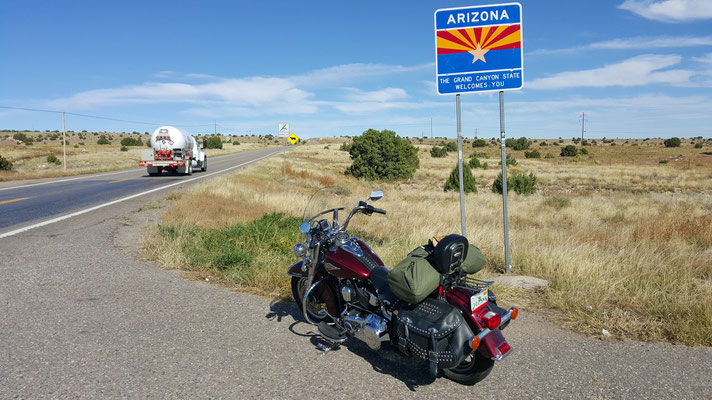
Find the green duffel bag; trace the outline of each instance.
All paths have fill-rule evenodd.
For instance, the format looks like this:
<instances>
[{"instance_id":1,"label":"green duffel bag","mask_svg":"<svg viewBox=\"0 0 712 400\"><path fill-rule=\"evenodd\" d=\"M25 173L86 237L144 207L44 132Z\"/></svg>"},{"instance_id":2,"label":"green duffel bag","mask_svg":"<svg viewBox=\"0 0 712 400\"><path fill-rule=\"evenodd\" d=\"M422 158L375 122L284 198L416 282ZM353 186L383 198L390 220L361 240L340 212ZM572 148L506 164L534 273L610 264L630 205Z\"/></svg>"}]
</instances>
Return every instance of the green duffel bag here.
<instances>
[{"instance_id":1,"label":"green duffel bag","mask_svg":"<svg viewBox=\"0 0 712 400\"><path fill-rule=\"evenodd\" d=\"M429 253L421 247L411 252L408 256L394 267L390 272L387 278L388 282L393 293L401 299L409 303L416 304L421 302L440 286L440 275L425 258Z\"/></svg>"},{"instance_id":2,"label":"green duffel bag","mask_svg":"<svg viewBox=\"0 0 712 400\"><path fill-rule=\"evenodd\" d=\"M481 270L484 266L486 262L485 258L480 249L470 243L468 250L467 255L464 261L462 262L461 267L464 272L468 274L473 274Z\"/></svg>"}]
</instances>

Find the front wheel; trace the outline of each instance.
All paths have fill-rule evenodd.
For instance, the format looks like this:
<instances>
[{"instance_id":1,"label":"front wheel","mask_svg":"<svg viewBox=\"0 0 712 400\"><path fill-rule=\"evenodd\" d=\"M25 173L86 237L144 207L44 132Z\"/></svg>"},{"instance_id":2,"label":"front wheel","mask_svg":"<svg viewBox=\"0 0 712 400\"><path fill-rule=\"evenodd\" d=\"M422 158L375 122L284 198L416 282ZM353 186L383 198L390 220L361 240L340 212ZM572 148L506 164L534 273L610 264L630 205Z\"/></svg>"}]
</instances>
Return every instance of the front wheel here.
<instances>
[{"instance_id":1,"label":"front wheel","mask_svg":"<svg viewBox=\"0 0 712 400\"><path fill-rule=\"evenodd\" d=\"M464 361L454 368L448 369L443 369L444 376L454 381L464 385L473 385L481 381L489 375L493 368L494 364L494 360L487 358L476 352L471 352Z\"/></svg>"},{"instance_id":2,"label":"front wheel","mask_svg":"<svg viewBox=\"0 0 712 400\"><path fill-rule=\"evenodd\" d=\"M314 290L310 294L309 301L307 305L307 311L309 314L309 319L316 323L320 322L326 319L328 315L326 311L326 307L324 303L316 299L317 295ZM296 304L301 312L303 312L303 301L304 295L307 289L308 279L304 277L292 277L291 284L293 296Z\"/></svg>"}]
</instances>

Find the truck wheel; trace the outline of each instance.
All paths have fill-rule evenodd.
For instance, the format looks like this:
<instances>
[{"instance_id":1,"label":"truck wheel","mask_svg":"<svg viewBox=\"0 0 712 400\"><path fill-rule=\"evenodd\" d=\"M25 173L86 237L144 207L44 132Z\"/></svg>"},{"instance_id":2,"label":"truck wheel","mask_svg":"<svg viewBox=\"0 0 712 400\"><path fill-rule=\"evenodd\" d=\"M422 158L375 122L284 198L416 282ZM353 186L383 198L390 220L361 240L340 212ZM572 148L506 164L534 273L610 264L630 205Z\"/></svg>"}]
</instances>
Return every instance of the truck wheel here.
<instances>
[{"instance_id":1,"label":"truck wheel","mask_svg":"<svg viewBox=\"0 0 712 400\"><path fill-rule=\"evenodd\" d=\"M192 162L188 162L186 169L186 175L190 176L191 174L192 176Z\"/></svg>"},{"instance_id":2,"label":"truck wheel","mask_svg":"<svg viewBox=\"0 0 712 400\"><path fill-rule=\"evenodd\" d=\"M147 171L150 177L151 176L157 176L161 174L161 168L159 167L147 167Z\"/></svg>"},{"instance_id":3,"label":"truck wheel","mask_svg":"<svg viewBox=\"0 0 712 400\"><path fill-rule=\"evenodd\" d=\"M205 156L201 166L201 171L203 171L203 172L207 170L207 156Z\"/></svg>"}]
</instances>

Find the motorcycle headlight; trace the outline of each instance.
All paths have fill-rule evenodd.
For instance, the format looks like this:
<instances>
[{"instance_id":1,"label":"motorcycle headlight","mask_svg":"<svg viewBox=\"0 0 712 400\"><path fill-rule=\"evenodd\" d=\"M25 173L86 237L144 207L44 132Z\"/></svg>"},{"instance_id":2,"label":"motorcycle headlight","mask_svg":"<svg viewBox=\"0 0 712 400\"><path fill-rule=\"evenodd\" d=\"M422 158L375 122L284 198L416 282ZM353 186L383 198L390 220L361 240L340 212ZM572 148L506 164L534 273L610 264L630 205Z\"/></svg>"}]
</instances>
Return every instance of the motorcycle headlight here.
<instances>
[{"instance_id":1,"label":"motorcycle headlight","mask_svg":"<svg viewBox=\"0 0 712 400\"><path fill-rule=\"evenodd\" d=\"M302 243L298 243L294 245L293 251L296 257L302 258L305 254L305 247Z\"/></svg>"}]
</instances>

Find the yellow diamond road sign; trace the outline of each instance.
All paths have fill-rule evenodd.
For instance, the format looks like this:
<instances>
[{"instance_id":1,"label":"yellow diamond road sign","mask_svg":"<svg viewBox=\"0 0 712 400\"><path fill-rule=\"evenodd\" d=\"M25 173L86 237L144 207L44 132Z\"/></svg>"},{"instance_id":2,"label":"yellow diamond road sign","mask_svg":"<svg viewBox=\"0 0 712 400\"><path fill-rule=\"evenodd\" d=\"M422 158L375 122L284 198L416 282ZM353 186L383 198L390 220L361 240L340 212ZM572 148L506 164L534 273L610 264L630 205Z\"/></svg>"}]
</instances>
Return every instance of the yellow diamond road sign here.
<instances>
[{"instance_id":1,"label":"yellow diamond road sign","mask_svg":"<svg viewBox=\"0 0 712 400\"><path fill-rule=\"evenodd\" d=\"M299 139L293 132L288 138L289 142L294 145Z\"/></svg>"}]
</instances>

